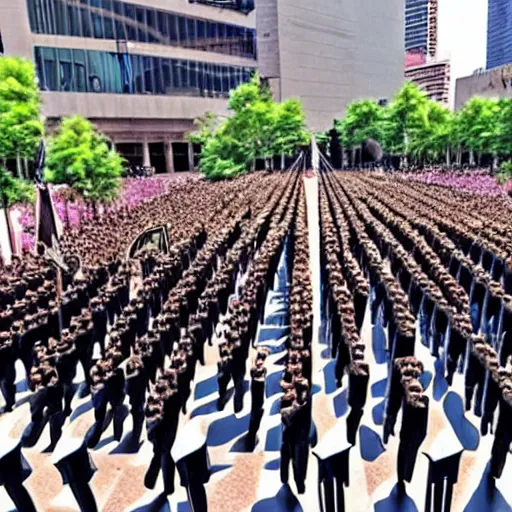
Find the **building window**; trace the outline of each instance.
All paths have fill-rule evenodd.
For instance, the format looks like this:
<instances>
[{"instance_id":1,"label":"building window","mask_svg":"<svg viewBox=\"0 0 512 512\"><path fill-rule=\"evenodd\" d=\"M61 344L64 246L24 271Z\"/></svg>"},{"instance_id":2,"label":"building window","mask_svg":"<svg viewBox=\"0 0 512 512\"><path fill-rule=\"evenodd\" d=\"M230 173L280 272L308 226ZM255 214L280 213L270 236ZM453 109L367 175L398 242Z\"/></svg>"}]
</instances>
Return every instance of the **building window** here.
<instances>
[{"instance_id":1,"label":"building window","mask_svg":"<svg viewBox=\"0 0 512 512\"><path fill-rule=\"evenodd\" d=\"M114 10L114 17L116 36L118 40L127 40L127 36L126 31L124 19L124 7L122 3L118 0L114 0L113 6Z\"/></svg>"},{"instance_id":2,"label":"building window","mask_svg":"<svg viewBox=\"0 0 512 512\"><path fill-rule=\"evenodd\" d=\"M33 33L64 35L99 39L124 40L167 45L178 45L188 48L246 57L256 60L255 31L248 28L199 19L194 17L179 15L117 0L27 0L30 25Z\"/></svg>"},{"instance_id":3,"label":"building window","mask_svg":"<svg viewBox=\"0 0 512 512\"><path fill-rule=\"evenodd\" d=\"M135 7L131 5L125 4L124 9L126 21L128 40L133 41L137 41L137 23L136 12Z\"/></svg>"},{"instance_id":4,"label":"building window","mask_svg":"<svg viewBox=\"0 0 512 512\"><path fill-rule=\"evenodd\" d=\"M87 74L86 59L86 55L84 50L73 50L74 74L73 73L74 85L74 90L78 92L87 92Z\"/></svg>"},{"instance_id":5,"label":"building window","mask_svg":"<svg viewBox=\"0 0 512 512\"><path fill-rule=\"evenodd\" d=\"M104 33L105 39L116 39L114 28L114 23L112 15L113 11L113 4L112 0L101 0L101 5L103 13L103 17ZM124 39L123 37L119 39Z\"/></svg>"},{"instance_id":6,"label":"building window","mask_svg":"<svg viewBox=\"0 0 512 512\"><path fill-rule=\"evenodd\" d=\"M80 3L83 4L80 8L80 13L82 28L82 33L83 37L93 37L93 34L90 14L90 9L88 4L88 0L80 0Z\"/></svg>"},{"instance_id":7,"label":"building window","mask_svg":"<svg viewBox=\"0 0 512 512\"><path fill-rule=\"evenodd\" d=\"M35 58L40 88L49 91L131 94L179 94L194 96L206 96L210 95L227 97L231 89L250 79L254 70L246 68L191 61L97 51L35 47Z\"/></svg>"},{"instance_id":8,"label":"building window","mask_svg":"<svg viewBox=\"0 0 512 512\"><path fill-rule=\"evenodd\" d=\"M189 0L189 3L195 3L207 5L214 7L226 8L228 9L237 10L247 14L252 11L255 7L255 0Z\"/></svg>"}]
</instances>

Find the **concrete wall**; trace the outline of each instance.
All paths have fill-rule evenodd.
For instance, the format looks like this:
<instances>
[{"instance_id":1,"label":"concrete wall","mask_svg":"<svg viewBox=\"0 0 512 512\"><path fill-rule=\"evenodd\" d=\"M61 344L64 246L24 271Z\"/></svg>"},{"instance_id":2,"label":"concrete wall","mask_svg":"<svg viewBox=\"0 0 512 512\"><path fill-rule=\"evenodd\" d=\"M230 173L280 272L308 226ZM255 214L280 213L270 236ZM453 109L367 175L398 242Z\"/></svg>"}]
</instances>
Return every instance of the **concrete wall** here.
<instances>
[{"instance_id":1,"label":"concrete wall","mask_svg":"<svg viewBox=\"0 0 512 512\"><path fill-rule=\"evenodd\" d=\"M79 114L90 118L123 119L139 118L150 119L193 119L204 114L209 111L223 115L227 115L227 102L223 99L169 96L133 95L54 92L41 92L44 103L43 112L45 116L51 118Z\"/></svg>"},{"instance_id":2,"label":"concrete wall","mask_svg":"<svg viewBox=\"0 0 512 512\"><path fill-rule=\"evenodd\" d=\"M12 56L19 56L27 58L33 58L31 33L29 25L28 12L26 0L0 0L0 33L1 31L5 55Z\"/></svg>"},{"instance_id":3,"label":"concrete wall","mask_svg":"<svg viewBox=\"0 0 512 512\"><path fill-rule=\"evenodd\" d=\"M352 92L353 98L360 98L391 99L403 83L403 67L405 47L404 38L405 27L404 14L404 0L355 0L357 19L357 25L354 44L355 49L353 67L354 71Z\"/></svg>"},{"instance_id":4,"label":"concrete wall","mask_svg":"<svg viewBox=\"0 0 512 512\"><path fill-rule=\"evenodd\" d=\"M512 88L511 84L512 70L512 65L508 65L500 68L496 68L482 73L457 79L456 83L455 98L455 109L461 108L472 96L479 96L493 98L512 98ZM504 78L509 85L506 88L503 82Z\"/></svg>"},{"instance_id":5,"label":"concrete wall","mask_svg":"<svg viewBox=\"0 0 512 512\"><path fill-rule=\"evenodd\" d=\"M355 99L366 97L378 99L392 96L403 82L404 26L404 9L403 0L390 0L383 2L376 0L315 0L259 0L257 22L259 53L259 66L263 76L278 76L279 99L298 97L304 102L309 127L315 130L325 130L332 127L333 119L341 117L347 105ZM279 51L278 57L272 46L277 38ZM264 25L270 20L271 30ZM275 25L275 13L277 9L277 29ZM268 30L269 36L263 37Z\"/></svg>"},{"instance_id":6,"label":"concrete wall","mask_svg":"<svg viewBox=\"0 0 512 512\"><path fill-rule=\"evenodd\" d=\"M261 77L272 80L281 76L279 37L279 29L278 6L276 0L258 0L256 13L258 30L257 33L257 43L259 63L259 70Z\"/></svg>"}]
</instances>

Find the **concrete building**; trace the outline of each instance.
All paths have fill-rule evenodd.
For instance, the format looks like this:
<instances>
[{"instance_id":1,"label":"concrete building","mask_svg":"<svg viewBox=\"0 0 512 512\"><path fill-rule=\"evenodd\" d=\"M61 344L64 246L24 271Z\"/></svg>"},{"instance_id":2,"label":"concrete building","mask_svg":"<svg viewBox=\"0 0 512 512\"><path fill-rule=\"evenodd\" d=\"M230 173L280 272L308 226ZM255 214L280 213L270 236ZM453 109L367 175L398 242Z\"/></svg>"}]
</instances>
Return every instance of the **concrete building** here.
<instances>
[{"instance_id":1,"label":"concrete building","mask_svg":"<svg viewBox=\"0 0 512 512\"><path fill-rule=\"evenodd\" d=\"M487 42L487 69L498 67L507 64L512 63L512 2L509 0L488 0L488 19Z\"/></svg>"},{"instance_id":2,"label":"concrete building","mask_svg":"<svg viewBox=\"0 0 512 512\"><path fill-rule=\"evenodd\" d=\"M34 59L44 102L43 111L49 124L56 124L62 116L80 114L92 120L113 142L121 153L133 164L153 165L159 173L194 169L194 147L183 139L185 134L194 128L193 120L209 111L225 116L229 90L248 80L257 66L254 2L250 0L219 1L215 0L88 0L0 0L0 29L5 53ZM229 8L219 10L221 4Z\"/></svg>"},{"instance_id":3,"label":"concrete building","mask_svg":"<svg viewBox=\"0 0 512 512\"><path fill-rule=\"evenodd\" d=\"M448 106L450 102L451 78L450 72L451 68L449 60L440 60L438 55L439 39L439 0L406 0L405 9L406 16L405 31L405 45L406 49L405 62L405 79L414 83L427 93L428 98Z\"/></svg>"},{"instance_id":4,"label":"concrete building","mask_svg":"<svg viewBox=\"0 0 512 512\"><path fill-rule=\"evenodd\" d=\"M404 27L403 0L321 0L258 0L256 7L259 69L262 77L268 79L276 98L280 100L296 96L303 101L309 126L315 130L325 130L332 127L334 118L340 118L351 101L362 98L391 99L403 83Z\"/></svg>"},{"instance_id":5,"label":"concrete building","mask_svg":"<svg viewBox=\"0 0 512 512\"><path fill-rule=\"evenodd\" d=\"M408 67L405 71L405 79L413 82L426 92L429 99L443 104L447 106L449 102L450 94L450 65L449 61L436 61L416 66Z\"/></svg>"},{"instance_id":6,"label":"concrete building","mask_svg":"<svg viewBox=\"0 0 512 512\"><path fill-rule=\"evenodd\" d=\"M489 70L481 70L476 72L472 75L465 77L459 78L456 83L455 108L460 109L472 96L477 96L493 98L512 98L512 63L507 65Z\"/></svg>"}]
</instances>

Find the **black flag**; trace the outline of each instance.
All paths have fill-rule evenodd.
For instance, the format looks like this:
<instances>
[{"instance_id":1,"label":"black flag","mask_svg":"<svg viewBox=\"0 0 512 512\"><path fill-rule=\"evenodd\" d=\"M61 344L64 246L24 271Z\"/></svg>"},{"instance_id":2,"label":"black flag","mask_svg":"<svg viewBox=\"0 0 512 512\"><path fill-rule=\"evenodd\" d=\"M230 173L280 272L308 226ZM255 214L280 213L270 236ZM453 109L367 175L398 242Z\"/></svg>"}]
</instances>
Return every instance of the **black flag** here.
<instances>
[{"instance_id":1,"label":"black flag","mask_svg":"<svg viewBox=\"0 0 512 512\"><path fill-rule=\"evenodd\" d=\"M38 242L42 242L46 247L55 249L59 238L56 215L50 190L48 186L44 181L44 171L46 154L44 140L40 141L35 160L35 178L37 185L36 231L36 249Z\"/></svg>"},{"instance_id":2,"label":"black flag","mask_svg":"<svg viewBox=\"0 0 512 512\"><path fill-rule=\"evenodd\" d=\"M37 183L43 183L44 179L44 171L46 154L45 151L45 145L42 139L37 150L35 161L35 179Z\"/></svg>"},{"instance_id":3,"label":"black flag","mask_svg":"<svg viewBox=\"0 0 512 512\"><path fill-rule=\"evenodd\" d=\"M37 217L36 247L38 242L42 242L47 248L52 248L59 237L58 234L56 218L50 191L46 184L38 184Z\"/></svg>"}]
</instances>

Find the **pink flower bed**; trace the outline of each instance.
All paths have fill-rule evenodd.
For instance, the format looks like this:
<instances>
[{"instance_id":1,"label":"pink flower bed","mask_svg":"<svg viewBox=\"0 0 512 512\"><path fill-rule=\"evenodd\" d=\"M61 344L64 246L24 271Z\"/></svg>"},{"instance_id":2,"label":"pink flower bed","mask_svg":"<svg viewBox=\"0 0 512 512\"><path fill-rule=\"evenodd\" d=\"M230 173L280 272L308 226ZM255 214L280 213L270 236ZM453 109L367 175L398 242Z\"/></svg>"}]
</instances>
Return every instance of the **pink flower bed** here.
<instances>
[{"instance_id":1,"label":"pink flower bed","mask_svg":"<svg viewBox=\"0 0 512 512\"><path fill-rule=\"evenodd\" d=\"M457 172L442 172L437 171L433 172L410 174L406 175L406 179L410 179L429 184L441 186L472 193L494 196L506 195L512 188L511 182L504 185L500 185L495 178L477 171Z\"/></svg>"},{"instance_id":2,"label":"pink flower bed","mask_svg":"<svg viewBox=\"0 0 512 512\"><path fill-rule=\"evenodd\" d=\"M107 207L115 209L122 207L132 208L143 202L166 193L170 191L171 184L176 182L177 180L173 178L146 178L142 179L128 178L123 180L122 188L118 199L112 203ZM33 249L34 243L35 215L35 208L32 206L15 206L21 214L19 219L23 228L22 237L22 248ZM69 221L71 226L76 226L84 219L89 218L92 214L91 210L82 200L68 203ZM56 211L64 227L66 224L66 212L65 201L63 197L63 189L60 187L52 187L52 195Z\"/></svg>"}]
</instances>

